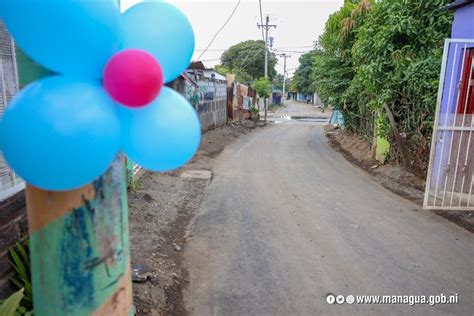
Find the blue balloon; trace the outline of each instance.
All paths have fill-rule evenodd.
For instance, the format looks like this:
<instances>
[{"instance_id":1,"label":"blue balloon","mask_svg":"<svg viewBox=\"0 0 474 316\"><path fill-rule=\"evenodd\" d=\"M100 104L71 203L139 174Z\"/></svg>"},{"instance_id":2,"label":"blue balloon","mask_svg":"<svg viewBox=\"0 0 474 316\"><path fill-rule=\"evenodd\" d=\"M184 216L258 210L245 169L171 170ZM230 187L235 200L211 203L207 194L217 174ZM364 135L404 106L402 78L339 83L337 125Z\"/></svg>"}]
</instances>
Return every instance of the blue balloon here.
<instances>
[{"instance_id":1,"label":"blue balloon","mask_svg":"<svg viewBox=\"0 0 474 316\"><path fill-rule=\"evenodd\" d=\"M187 163L194 155L199 147L201 136L201 128L199 118L191 105L182 95L164 86L158 98L149 105L139 109L119 108L119 115L122 130L121 137L122 149L129 158L146 169L161 172L169 171L180 167Z\"/></svg>"},{"instance_id":2,"label":"blue balloon","mask_svg":"<svg viewBox=\"0 0 474 316\"><path fill-rule=\"evenodd\" d=\"M23 178L32 185L47 190L59 191L75 189L86 185L104 173L118 153L120 145L120 124L118 120L116 106L98 82L57 76L32 83L16 96L6 110L0 128L0 135L4 157L9 165Z\"/></svg>"},{"instance_id":3,"label":"blue balloon","mask_svg":"<svg viewBox=\"0 0 474 316\"><path fill-rule=\"evenodd\" d=\"M20 48L34 60L45 67L57 73L99 79L108 60L120 49L121 15L117 0L0 0L0 15L6 24Z\"/></svg>"},{"instance_id":4,"label":"blue balloon","mask_svg":"<svg viewBox=\"0 0 474 316\"><path fill-rule=\"evenodd\" d=\"M132 49L130 48L142 49L153 55L158 61L163 69L165 82L169 82L173 80L186 70L190 63L194 52L195 42L194 34L192 26L186 16L177 7L165 2L142 2L128 9L123 15L124 49Z\"/></svg>"}]
</instances>

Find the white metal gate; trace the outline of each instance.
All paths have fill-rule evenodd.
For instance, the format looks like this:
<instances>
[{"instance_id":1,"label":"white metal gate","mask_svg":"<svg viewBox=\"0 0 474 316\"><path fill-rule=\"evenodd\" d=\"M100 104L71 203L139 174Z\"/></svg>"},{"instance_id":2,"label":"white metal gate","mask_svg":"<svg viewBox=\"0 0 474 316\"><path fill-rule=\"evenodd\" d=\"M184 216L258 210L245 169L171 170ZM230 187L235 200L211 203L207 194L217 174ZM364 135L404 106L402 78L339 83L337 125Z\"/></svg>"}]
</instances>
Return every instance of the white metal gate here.
<instances>
[{"instance_id":1,"label":"white metal gate","mask_svg":"<svg viewBox=\"0 0 474 316\"><path fill-rule=\"evenodd\" d=\"M474 199L473 195L474 185L474 110L474 39L446 39L438 95L429 167L427 178L424 205L424 209L463 210L474 210Z\"/></svg>"}]
</instances>

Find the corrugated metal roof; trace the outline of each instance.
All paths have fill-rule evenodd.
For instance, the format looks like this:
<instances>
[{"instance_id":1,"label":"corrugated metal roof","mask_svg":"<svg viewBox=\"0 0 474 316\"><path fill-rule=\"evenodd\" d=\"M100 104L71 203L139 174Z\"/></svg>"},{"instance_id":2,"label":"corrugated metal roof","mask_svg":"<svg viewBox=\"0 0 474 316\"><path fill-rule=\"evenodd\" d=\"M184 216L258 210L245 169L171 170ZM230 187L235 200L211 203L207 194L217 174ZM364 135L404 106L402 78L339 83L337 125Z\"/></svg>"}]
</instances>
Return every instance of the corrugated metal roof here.
<instances>
[{"instance_id":1,"label":"corrugated metal roof","mask_svg":"<svg viewBox=\"0 0 474 316\"><path fill-rule=\"evenodd\" d=\"M226 81L226 77L225 77L214 70L212 69L207 69L203 71L204 76L209 79L213 79L217 80Z\"/></svg>"},{"instance_id":2,"label":"corrugated metal roof","mask_svg":"<svg viewBox=\"0 0 474 316\"><path fill-rule=\"evenodd\" d=\"M188 69L193 70L205 70L206 68L203 63L204 62L198 61L193 61L195 62L191 62L191 63L188 68Z\"/></svg>"},{"instance_id":3,"label":"corrugated metal roof","mask_svg":"<svg viewBox=\"0 0 474 316\"><path fill-rule=\"evenodd\" d=\"M189 75L188 76L187 72L185 72L181 74L181 77L185 80L189 82L191 84L196 88L200 87L199 86L195 80Z\"/></svg>"}]
</instances>

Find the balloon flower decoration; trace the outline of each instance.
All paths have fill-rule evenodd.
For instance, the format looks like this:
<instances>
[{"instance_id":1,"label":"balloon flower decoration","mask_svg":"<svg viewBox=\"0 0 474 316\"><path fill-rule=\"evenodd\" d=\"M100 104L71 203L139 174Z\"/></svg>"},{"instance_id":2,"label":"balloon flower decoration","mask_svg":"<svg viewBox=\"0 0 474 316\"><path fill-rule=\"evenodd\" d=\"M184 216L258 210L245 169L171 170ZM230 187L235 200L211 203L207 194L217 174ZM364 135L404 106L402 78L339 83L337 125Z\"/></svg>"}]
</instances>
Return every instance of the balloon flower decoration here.
<instances>
[{"instance_id":1,"label":"balloon flower decoration","mask_svg":"<svg viewBox=\"0 0 474 316\"><path fill-rule=\"evenodd\" d=\"M100 176L109 166L120 150L133 161L151 171L168 171L182 166L192 158L199 146L201 130L199 120L193 108L183 96L163 85L178 77L189 65L194 49L194 35L191 24L183 13L172 5L162 1L150 1L139 3L121 15L117 0L0 0L0 15L20 48L38 63L58 74L30 84L15 97L5 112L0 127L1 148L8 163L19 175L32 185L46 190L61 191L77 188L87 184Z\"/></svg>"}]
</instances>

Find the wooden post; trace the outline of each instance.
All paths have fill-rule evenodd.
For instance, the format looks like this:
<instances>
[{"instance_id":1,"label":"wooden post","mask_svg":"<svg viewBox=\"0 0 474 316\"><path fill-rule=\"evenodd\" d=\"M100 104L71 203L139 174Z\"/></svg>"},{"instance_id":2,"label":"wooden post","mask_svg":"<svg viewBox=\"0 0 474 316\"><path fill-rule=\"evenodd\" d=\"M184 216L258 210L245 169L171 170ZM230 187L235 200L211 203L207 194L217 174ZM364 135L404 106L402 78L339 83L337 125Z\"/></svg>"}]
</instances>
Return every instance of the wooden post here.
<instances>
[{"instance_id":1,"label":"wooden post","mask_svg":"<svg viewBox=\"0 0 474 316\"><path fill-rule=\"evenodd\" d=\"M402 160L402 165L405 167L409 167L409 164L405 148L396 123L393 113L391 109L387 103L384 103L384 107L386 111L387 116L389 120L392 132L396 141L400 154L401 162Z\"/></svg>"},{"instance_id":2,"label":"wooden post","mask_svg":"<svg viewBox=\"0 0 474 316\"><path fill-rule=\"evenodd\" d=\"M264 98L264 122L266 125L267 121L267 98Z\"/></svg>"},{"instance_id":3,"label":"wooden post","mask_svg":"<svg viewBox=\"0 0 474 316\"><path fill-rule=\"evenodd\" d=\"M65 192L50 192L27 186L27 203L30 238L30 249L35 316L73 315L133 315L128 222L128 208L124 162L119 155L108 171L93 183L77 190Z\"/></svg>"}]
</instances>

